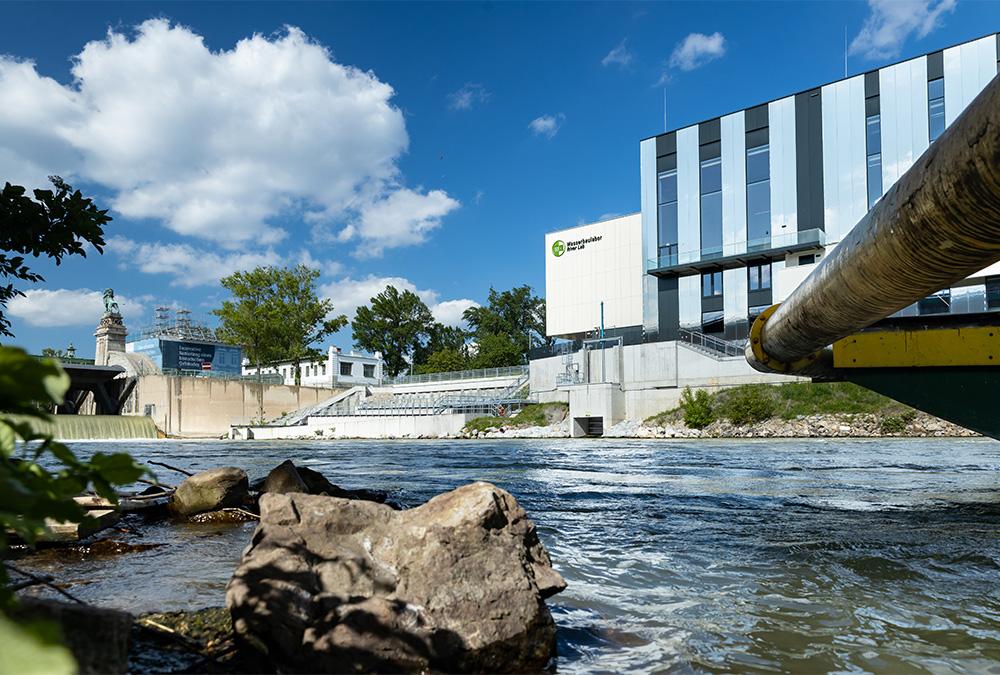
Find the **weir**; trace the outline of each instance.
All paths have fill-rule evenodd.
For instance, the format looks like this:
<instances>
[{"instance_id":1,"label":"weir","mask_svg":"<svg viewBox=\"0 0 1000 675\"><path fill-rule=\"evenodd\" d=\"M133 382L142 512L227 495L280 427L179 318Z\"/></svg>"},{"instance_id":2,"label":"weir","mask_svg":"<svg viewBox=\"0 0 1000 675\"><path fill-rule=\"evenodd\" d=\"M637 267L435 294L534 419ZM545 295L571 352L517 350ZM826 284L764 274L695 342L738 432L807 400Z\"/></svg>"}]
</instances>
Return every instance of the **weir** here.
<instances>
[{"instance_id":1,"label":"weir","mask_svg":"<svg viewBox=\"0 0 1000 675\"><path fill-rule=\"evenodd\" d=\"M1000 78L995 77L959 118L936 140L835 249L784 302L768 308L754 321L746 349L746 360L759 371L849 380L941 417L1000 439L1000 420L995 413L995 397L1000 385L1000 317L995 313L948 317L920 316L918 321L895 319L879 324L896 312L941 289L954 284L1000 260Z\"/></svg>"},{"instance_id":2,"label":"weir","mask_svg":"<svg viewBox=\"0 0 1000 675\"><path fill-rule=\"evenodd\" d=\"M30 425L35 432L51 435L57 440L116 439L158 439L158 431L151 417L145 416L101 415L56 415L51 417L51 422L25 416L11 415L16 421Z\"/></svg>"}]
</instances>

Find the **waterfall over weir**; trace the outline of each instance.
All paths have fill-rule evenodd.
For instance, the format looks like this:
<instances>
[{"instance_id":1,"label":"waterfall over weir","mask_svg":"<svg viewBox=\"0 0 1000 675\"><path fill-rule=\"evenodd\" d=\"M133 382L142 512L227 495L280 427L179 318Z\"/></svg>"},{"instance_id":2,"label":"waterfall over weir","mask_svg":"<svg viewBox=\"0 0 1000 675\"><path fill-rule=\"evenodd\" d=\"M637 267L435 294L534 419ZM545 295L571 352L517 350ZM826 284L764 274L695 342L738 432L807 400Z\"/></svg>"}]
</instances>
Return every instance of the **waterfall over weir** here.
<instances>
[{"instance_id":1,"label":"waterfall over weir","mask_svg":"<svg viewBox=\"0 0 1000 675\"><path fill-rule=\"evenodd\" d=\"M30 424L35 431L51 435L58 440L109 439L154 439L158 437L158 431L151 417L147 416L121 415L55 415L50 423L36 418L16 416L20 421Z\"/></svg>"}]
</instances>

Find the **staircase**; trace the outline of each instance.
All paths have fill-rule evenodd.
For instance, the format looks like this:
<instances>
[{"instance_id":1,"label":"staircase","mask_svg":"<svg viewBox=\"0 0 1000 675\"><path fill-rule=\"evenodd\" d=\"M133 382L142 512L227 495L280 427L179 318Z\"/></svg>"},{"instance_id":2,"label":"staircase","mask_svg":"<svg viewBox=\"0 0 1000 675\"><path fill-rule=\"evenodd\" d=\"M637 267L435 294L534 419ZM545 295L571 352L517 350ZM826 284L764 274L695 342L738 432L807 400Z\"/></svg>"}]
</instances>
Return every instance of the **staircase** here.
<instances>
[{"instance_id":1,"label":"staircase","mask_svg":"<svg viewBox=\"0 0 1000 675\"><path fill-rule=\"evenodd\" d=\"M745 358L745 340L734 341L721 339L714 336L680 327L678 335L678 343L688 348L717 360L733 358Z\"/></svg>"}]
</instances>

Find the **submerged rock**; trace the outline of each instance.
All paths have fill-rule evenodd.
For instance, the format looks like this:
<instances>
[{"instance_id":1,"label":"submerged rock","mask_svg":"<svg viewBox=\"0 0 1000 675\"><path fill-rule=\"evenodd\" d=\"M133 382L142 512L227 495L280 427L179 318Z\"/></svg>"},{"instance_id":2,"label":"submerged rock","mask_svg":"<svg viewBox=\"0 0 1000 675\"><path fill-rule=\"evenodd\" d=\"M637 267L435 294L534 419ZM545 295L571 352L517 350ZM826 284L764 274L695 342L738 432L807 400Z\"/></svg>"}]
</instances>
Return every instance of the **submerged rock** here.
<instances>
[{"instance_id":1,"label":"submerged rock","mask_svg":"<svg viewBox=\"0 0 1000 675\"><path fill-rule=\"evenodd\" d=\"M176 490L171 499L170 509L173 514L184 517L188 517L200 513L219 510L224 508L243 506L249 499L249 488L247 475L243 470L233 467L221 467L200 472L184 480Z\"/></svg>"},{"instance_id":2,"label":"submerged rock","mask_svg":"<svg viewBox=\"0 0 1000 675\"><path fill-rule=\"evenodd\" d=\"M261 488L260 492L281 494L290 493L309 493L310 491L293 462L289 459L280 464L268 474Z\"/></svg>"},{"instance_id":3,"label":"submerged rock","mask_svg":"<svg viewBox=\"0 0 1000 675\"><path fill-rule=\"evenodd\" d=\"M543 600L565 588L526 513L509 493L481 481L438 496L421 506L400 512L372 502L298 494L265 494L261 499L261 522L227 590L227 605L232 613L236 634L269 656L278 670L339 672L419 670L513 672L540 671L555 653L555 625Z\"/></svg>"},{"instance_id":4,"label":"submerged rock","mask_svg":"<svg viewBox=\"0 0 1000 675\"><path fill-rule=\"evenodd\" d=\"M291 460L286 460L279 465L257 486L261 493L304 493L356 500L372 501L378 503L386 503L394 509L399 507L386 501L388 496L385 492L363 489L344 489L332 483L321 473L307 467L296 466Z\"/></svg>"}]
</instances>

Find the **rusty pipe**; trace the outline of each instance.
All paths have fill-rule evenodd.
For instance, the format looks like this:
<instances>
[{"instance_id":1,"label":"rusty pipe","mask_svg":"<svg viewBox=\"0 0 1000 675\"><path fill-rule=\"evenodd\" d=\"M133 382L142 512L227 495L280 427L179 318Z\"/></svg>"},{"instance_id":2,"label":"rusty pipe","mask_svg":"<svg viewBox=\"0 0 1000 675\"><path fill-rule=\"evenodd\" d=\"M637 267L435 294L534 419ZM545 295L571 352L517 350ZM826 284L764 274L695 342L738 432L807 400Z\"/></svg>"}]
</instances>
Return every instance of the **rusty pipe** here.
<instances>
[{"instance_id":1,"label":"rusty pipe","mask_svg":"<svg viewBox=\"0 0 1000 675\"><path fill-rule=\"evenodd\" d=\"M926 296L963 279L1000 260L1000 77L995 77L945 131L786 300L758 317L753 326L745 354L749 364L761 371L805 374L824 358L823 350L834 342L867 327Z\"/></svg>"}]
</instances>

